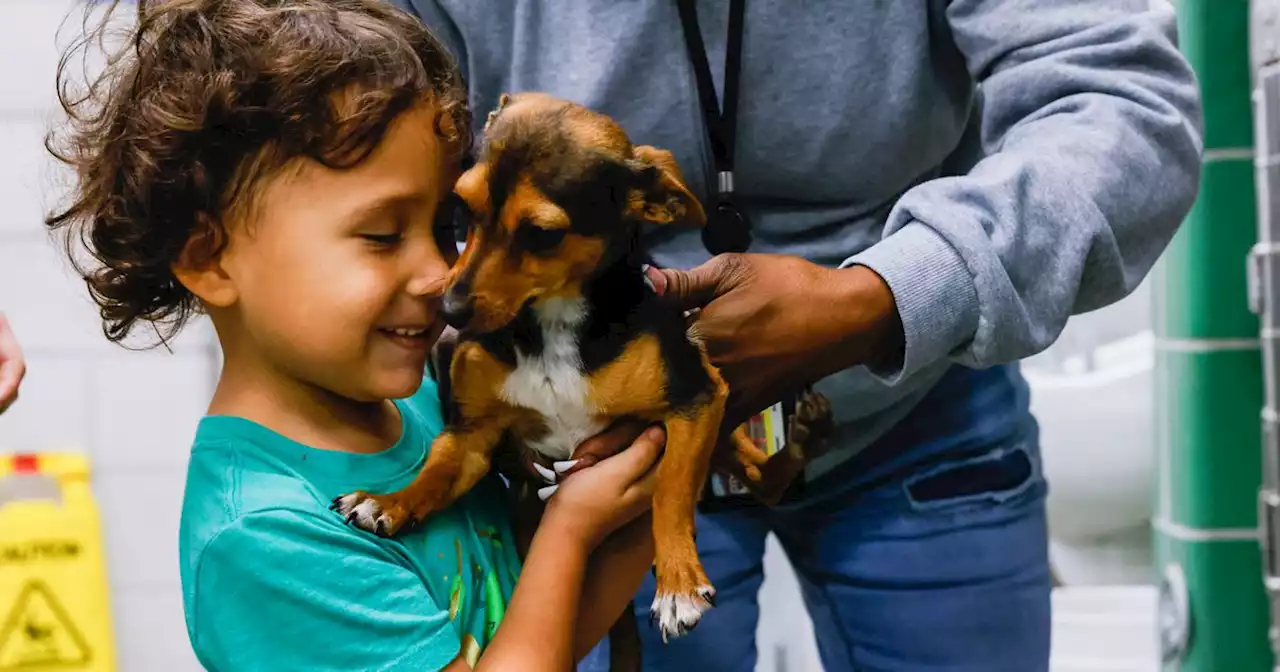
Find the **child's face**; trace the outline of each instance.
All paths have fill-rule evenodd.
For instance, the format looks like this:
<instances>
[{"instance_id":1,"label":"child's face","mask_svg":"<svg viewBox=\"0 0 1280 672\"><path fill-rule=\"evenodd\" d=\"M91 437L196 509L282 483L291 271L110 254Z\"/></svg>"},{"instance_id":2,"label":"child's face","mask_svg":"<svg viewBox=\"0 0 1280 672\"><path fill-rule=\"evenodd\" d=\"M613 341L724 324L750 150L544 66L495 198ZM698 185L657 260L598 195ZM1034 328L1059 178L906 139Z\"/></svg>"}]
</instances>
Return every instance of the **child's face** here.
<instances>
[{"instance_id":1,"label":"child's face","mask_svg":"<svg viewBox=\"0 0 1280 672\"><path fill-rule=\"evenodd\" d=\"M313 162L273 180L256 199L252 225L231 225L231 240L220 265L234 287L235 303L227 308L236 327L238 345L256 365L272 367L276 372L354 400L371 401L408 396L420 386L429 349L443 329L436 313L448 271L457 254L451 233L439 233L435 223L437 209L457 175L435 133L434 108L424 104L403 114L388 131L377 150L356 168L336 172Z\"/></svg>"}]
</instances>

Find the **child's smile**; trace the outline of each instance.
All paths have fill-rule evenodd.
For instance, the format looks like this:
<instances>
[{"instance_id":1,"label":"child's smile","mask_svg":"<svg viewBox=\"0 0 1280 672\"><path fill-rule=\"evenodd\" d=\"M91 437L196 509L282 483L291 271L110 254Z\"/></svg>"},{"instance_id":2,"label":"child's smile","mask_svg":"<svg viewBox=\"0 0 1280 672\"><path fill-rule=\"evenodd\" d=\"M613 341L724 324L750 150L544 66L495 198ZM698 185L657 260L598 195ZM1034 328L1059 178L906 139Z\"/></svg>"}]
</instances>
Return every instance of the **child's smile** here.
<instances>
[{"instance_id":1,"label":"child's smile","mask_svg":"<svg viewBox=\"0 0 1280 672\"><path fill-rule=\"evenodd\" d=\"M433 338L429 340L431 329L425 326L404 326L400 327L380 327L377 332L395 345L413 354L425 354L431 346Z\"/></svg>"}]
</instances>

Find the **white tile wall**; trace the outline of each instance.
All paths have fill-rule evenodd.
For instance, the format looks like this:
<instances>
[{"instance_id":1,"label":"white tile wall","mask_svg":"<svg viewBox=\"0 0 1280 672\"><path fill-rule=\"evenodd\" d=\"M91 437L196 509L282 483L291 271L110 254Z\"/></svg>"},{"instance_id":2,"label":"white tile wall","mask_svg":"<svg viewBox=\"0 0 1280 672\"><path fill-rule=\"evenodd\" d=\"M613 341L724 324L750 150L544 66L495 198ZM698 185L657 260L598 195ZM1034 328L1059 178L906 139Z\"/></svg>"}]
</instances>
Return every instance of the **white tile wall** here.
<instances>
[{"instance_id":1,"label":"white tile wall","mask_svg":"<svg viewBox=\"0 0 1280 672\"><path fill-rule=\"evenodd\" d=\"M53 96L59 25L70 15L58 42L63 45L79 24L81 10L65 0L0 0L0 204L0 308L10 319L28 355L28 371L19 402L0 418L0 452L34 450L74 450L89 454L95 471L93 483L102 517L114 618L118 669L128 672L176 672L199 669L186 638L179 588L176 533L187 455L193 430L211 392L214 373L210 331L202 321L174 344L172 354L162 349L138 354L107 342L101 334L99 319L80 282L42 226L42 216L61 196L58 185L66 173L46 156L42 140L56 109Z\"/></svg>"}]
</instances>

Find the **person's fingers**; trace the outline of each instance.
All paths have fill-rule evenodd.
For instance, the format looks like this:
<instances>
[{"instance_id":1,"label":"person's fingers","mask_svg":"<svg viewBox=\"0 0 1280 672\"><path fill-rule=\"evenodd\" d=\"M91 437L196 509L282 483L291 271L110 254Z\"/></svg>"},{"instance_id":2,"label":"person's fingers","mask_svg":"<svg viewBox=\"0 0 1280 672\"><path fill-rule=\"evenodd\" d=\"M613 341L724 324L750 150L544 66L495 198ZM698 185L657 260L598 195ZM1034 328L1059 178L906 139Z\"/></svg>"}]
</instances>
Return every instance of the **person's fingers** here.
<instances>
[{"instance_id":1,"label":"person's fingers","mask_svg":"<svg viewBox=\"0 0 1280 672\"><path fill-rule=\"evenodd\" d=\"M558 462L553 465L556 473L563 477L567 476L615 455L625 449L640 436L649 423L642 420L631 418L625 418L612 425L603 432L587 439L576 448L570 460Z\"/></svg>"},{"instance_id":2,"label":"person's fingers","mask_svg":"<svg viewBox=\"0 0 1280 672\"><path fill-rule=\"evenodd\" d=\"M730 254L725 254L714 257L705 263L690 270L646 268L645 273L654 291L666 301L681 310L690 310L704 307L721 293L742 263L741 256Z\"/></svg>"},{"instance_id":3,"label":"person's fingers","mask_svg":"<svg viewBox=\"0 0 1280 672\"><path fill-rule=\"evenodd\" d=\"M635 482L651 469L661 453L665 444L665 430L657 425L648 429L617 455L601 461L592 468L596 470L608 470L611 475L624 479L628 482Z\"/></svg>"},{"instance_id":4,"label":"person's fingers","mask_svg":"<svg viewBox=\"0 0 1280 672\"><path fill-rule=\"evenodd\" d=\"M657 477L660 462L655 462L645 473L628 487L627 495L645 500L651 499L656 491Z\"/></svg>"},{"instance_id":5,"label":"person's fingers","mask_svg":"<svg viewBox=\"0 0 1280 672\"><path fill-rule=\"evenodd\" d=\"M4 411L17 399L18 389L26 371L26 366L22 351L4 315L0 312L0 412Z\"/></svg>"},{"instance_id":6,"label":"person's fingers","mask_svg":"<svg viewBox=\"0 0 1280 672\"><path fill-rule=\"evenodd\" d=\"M649 500L655 491L661 456L665 448L665 432L659 427L652 427L634 443L631 449L625 454L632 452L640 453L646 452L645 459L640 465L643 469L637 471L635 477L625 491L625 496L632 499Z\"/></svg>"},{"instance_id":7,"label":"person's fingers","mask_svg":"<svg viewBox=\"0 0 1280 672\"><path fill-rule=\"evenodd\" d=\"M573 456L575 458L587 455L593 455L601 459L611 456L620 452L641 435L649 423L643 420L628 417L619 420L611 425L604 431L583 441L575 450Z\"/></svg>"},{"instance_id":8,"label":"person's fingers","mask_svg":"<svg viewBox=\"0 0 1280 672\"><path fill-rule=\"evenodd\" d=\"M18 397L18 394L15 388L14 392L6 397L0 397L0 414L3 414L11 405L17 401Z\"/></svg>"}]
</instances>

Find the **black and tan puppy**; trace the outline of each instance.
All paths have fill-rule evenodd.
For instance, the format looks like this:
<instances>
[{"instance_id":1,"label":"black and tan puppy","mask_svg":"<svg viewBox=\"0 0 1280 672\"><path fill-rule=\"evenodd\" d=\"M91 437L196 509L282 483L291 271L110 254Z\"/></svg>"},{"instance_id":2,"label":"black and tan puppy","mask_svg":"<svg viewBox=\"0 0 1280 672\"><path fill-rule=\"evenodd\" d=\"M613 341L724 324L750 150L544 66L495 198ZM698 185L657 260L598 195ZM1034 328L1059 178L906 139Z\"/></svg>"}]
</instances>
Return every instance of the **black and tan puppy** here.
<instances>
[{"instance_id":1,"label":"black and tan puppy","mask_svg":"<svg viewBox=\"0 0 1280 672\"><path fill-rule=\"evenodd\" d=\"M664 423L668 435L653 507L657 593L650 610L664 638L688 632L711 605L715 591L702 568L694 542L694 514L720 437L728 388L681 313L663 304L646 284L636 238L642 224L701 227L705 222L704 209L688 189L670 152L633 144L613 119L580 106L542 94L505 95L486 125L478 162L460 177L454 191L471 220L466 247L449 280L442 312L460 333L450 363L450 422L432 445L422 473L404 490L386 494L354 493L338 498L335 506L357 526L387 536L449 505L488 472L497 445L518 444L552 462L568 460L577 446L623 416ZM770 461L740 427L731 434L723 465L767 502L777 497L803 465L802 447L797 443Z\"/></svg>"}]
</instances>

